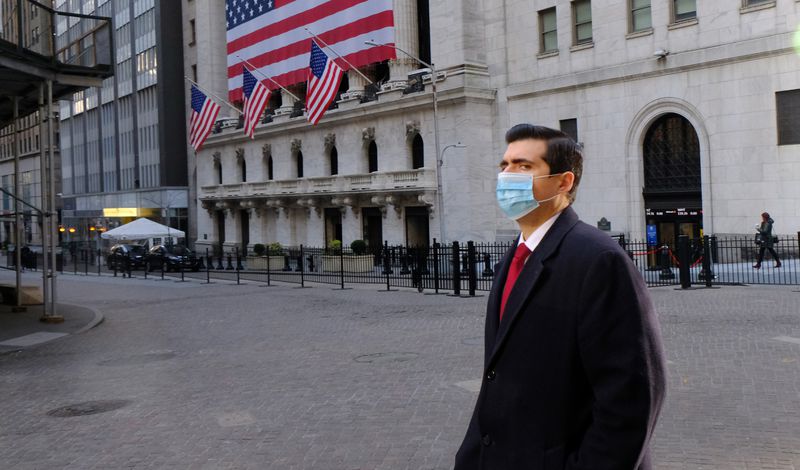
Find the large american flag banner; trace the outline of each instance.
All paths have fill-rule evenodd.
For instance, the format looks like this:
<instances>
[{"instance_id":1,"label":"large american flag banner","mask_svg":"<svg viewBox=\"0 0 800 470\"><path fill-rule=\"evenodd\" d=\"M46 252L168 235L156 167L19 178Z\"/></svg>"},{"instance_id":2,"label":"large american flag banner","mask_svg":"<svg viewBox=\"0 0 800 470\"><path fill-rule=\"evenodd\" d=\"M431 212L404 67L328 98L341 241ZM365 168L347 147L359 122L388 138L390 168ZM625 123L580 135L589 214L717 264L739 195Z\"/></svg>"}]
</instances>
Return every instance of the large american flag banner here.
<instances>
[{"instance_id":1,"label":"large american flag banner","mask_svg":"<svg viewBox=\"0 0 800 470\"><path fill-rule=\"evenodd\" d=\"M321 50L315 41L312 41L308 76L306 100L307 116L307 120L315 125L321 118L335 97L340 85L341 79L344 71Z\"/></svg>"},{"instance_id":2,"label":"large american flag banner","mask_svg":"<svg viewBox=\"0 0 800 470\"><path fill-rule=\"evenodd\" d=\"M306 81L311 47L311 37L304 27L319 36L321 40L347 59L353 66L358 67L396 57L394 49L394 28L392 0L226 0L228 86L230 100L235 102L243 100L242 80L243 59L284 87ZM379 47L365 45L367 39L388 46ZM346 70L350 67L337 58L337 64Z\"/></svg>"},{"instance_id":3,"label":"large american flag banner","mask_svg":"<svg viewBox=\"0 0 800 470\"><path fill-rule=\"evenodd\" d=\"M211 100L194 85L191 86L191 102L192 112L190 120L190 142L196 153L201 148L207 137L213 128L216 119L220 111L220 106Z\"/></svg>"},{"instance_id":4,"label":"large american flag banner","mask_svg":"<svg viewBox=\"0 0 800 470\"><path fill-rule=\"evenodd\" d=\"M243 70L243 81L244 103L243 108L245 133L252 138L254 138L254 131L268 102L270 95L270 91L259 81L258 81L246 67Z\"/></svg>"}]
</instances>

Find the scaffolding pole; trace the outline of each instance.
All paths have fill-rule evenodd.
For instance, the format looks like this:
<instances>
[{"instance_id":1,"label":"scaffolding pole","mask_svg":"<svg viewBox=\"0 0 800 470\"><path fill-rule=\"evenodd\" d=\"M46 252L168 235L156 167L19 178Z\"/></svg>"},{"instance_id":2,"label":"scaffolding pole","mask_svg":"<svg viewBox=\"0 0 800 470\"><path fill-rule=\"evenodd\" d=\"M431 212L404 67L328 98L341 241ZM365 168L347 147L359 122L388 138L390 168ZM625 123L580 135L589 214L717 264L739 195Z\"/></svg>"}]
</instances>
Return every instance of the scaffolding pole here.
<instances>
[{"instance_id":1,"label":"scaffolding pole","mask_svg":"<svg viewBox=\"0 0 800 470\"><path fill-rule=\"evenodd\" d=\"M42 279L43 319L48 316L49 299L48 260L48 245L47 240L48 224L48 220L46 208L47 192L47 176L44 135L45 127L45 86L43 82L39 84L39 97L38 101L39 109L39 127L40 143L39 147L40 159L40 187L42 212L39 216L41 226L40 233L42 248Z\"/></svg>"},{"instance_id":2,"label":"scaffolding pole","mask_svg":"<svg viewBox=\"0 0 800 470\"><path fill-rule=\"evenodd\" d=\"M57 264L56 249L58 237L57 224L57 213L55 201L56 196L55 191L55 163L53 135L53 121L54 117L53 108L53 93L52 80L47 80L47 126L48 160L49 194L49 225L51 248L51 274L50 278L51 284L51 293L50 297L51 303L50 313L51 317L54 321L63 321L63 316L58 315L56 299L57 299Z\"/></svg>"},{"instance_id":3,"label":"scaffolding pole","mask_svg":"<svg viewBox=\"0 0 800 470\"><path fill-rule=\"evenodd\" d=\"M20 205L19 201L15 198L15 225L14 229L15 255L16 289L16 311L24 311L22 304L21 268L21 228ZM14 178L13 182L15 195L19 193L19 153L20 149L19 140L19 97L12 97L13 103L13 144L14 166Z\"/></svg>"}]
</instances>

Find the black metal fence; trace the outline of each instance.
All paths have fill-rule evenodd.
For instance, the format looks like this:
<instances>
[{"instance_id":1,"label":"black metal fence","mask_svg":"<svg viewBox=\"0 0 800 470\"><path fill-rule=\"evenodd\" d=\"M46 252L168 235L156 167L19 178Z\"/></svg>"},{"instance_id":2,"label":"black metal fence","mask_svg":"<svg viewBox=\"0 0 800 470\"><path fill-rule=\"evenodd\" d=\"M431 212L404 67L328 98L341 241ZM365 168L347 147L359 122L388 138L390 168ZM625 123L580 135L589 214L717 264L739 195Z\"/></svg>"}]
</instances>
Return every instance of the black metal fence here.
<instances>
[{"instance_id":1,"label":"black metal fence","mask_svg":"<svg viewBox=\"0 0 800 470\"><path fill-rule=\"evenodd\" d=\"M411 288L426 292L471 295L491 289L495 266L510 247L510 243L434 243L429 247L413 247L385 244L381 249L368 253L355 253L350 248L335 249L303 246L283 248L266 256L240 256L237 251L215 254L208 251L198 254L202 263L194 270L165 271L161 269L151 272L123 264L109 267L104 253L96 249L82 247L57 254L57 268L60 272L88 275L109 275L126 277L193 278L211 282L215 280L248 281L270 284L274 282L292 283L304 286L308 283L333 285L342 288L357 284L373 284L382 289ZM708 236L696 240L681 235L676 244L649 245L643 241L628 240L621 236L615 237L622 248L626 251L648 286L679 285L683 287L750 284L800 285L800 232L797 237L780 237L773 247L780 260L779 268L767 249L759 270L754 267L761 247L751 237L723 237ZM23 268L34 270L41 266L41 254L29 253L23 259ZM7 252L6 267L13 268L15 259L13 252Z\"/></svg>"}]
</instances>

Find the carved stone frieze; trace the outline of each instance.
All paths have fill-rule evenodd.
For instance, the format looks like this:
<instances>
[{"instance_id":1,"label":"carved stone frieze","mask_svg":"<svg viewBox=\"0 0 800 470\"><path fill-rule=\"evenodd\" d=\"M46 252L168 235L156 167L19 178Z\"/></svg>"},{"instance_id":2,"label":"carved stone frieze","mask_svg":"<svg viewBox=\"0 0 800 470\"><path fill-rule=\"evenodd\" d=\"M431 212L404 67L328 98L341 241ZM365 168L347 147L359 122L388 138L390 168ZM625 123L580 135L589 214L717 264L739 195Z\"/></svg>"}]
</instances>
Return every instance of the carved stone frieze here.
<instances>
[{"instance_id":1,"label":"carved stone frieze","mask_svg":"<svg viewBox=\"0 0 800 470\"><path fill-rule=\"evenodd\" d=\"M291 142L291 152L294 153L301 151L302 147L302 141L299 139L292 139Z\"/></svg>"},{"instance_id":2,"label":"carved stone frieze","mask_svg":"<svg viewBox=\"0 0 800 470\"><path fill-rule=\"evenodd\" d=\"M330 134L326 134L324 140L324 144L326 151L329 150L336 145L336 135L332 133L328 133Z\"/></svg>"},{"instance_id":3,"label":"carved stone frieze","mask_svg":"<svg viewBox=\"0 0 800 470\"><path fill-rule=\"evenodd\" d=\"M368 143L374 140L375 140L375 128L373 127L367 127L362 129L362 140L366 143Z\"/></svg>"},{"instance_id":4,"label":"carved stone frieze","mask_svg":"<svg viewBox=\"0 0 800 470\"><path fill-rule=\"evenodd\" d=\"M420 123L416 121L409 121L407 122L406 123L406 135L408 138L412 138L417 134L420 132Z\"/></svg>"}]
</instances>

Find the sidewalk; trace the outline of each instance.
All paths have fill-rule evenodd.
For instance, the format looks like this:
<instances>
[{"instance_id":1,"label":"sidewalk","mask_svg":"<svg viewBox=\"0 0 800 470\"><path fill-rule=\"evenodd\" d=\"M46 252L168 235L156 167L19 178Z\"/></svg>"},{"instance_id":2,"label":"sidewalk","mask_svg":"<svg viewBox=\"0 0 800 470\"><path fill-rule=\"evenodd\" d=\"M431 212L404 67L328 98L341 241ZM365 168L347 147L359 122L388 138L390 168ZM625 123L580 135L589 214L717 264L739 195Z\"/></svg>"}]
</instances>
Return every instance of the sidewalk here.
<instances>
[{"instance_id":1,"label":"sidewalk","mask_svg":"<svg viewBox=\"0 0 800 470\"><path fill-rule=\"evenodd\" d=\"M28 305L24 312L12 312L12 305L0 305L0 355L7 354L54 340L68 335L81 333L96 326L103 321L103 315L89 308L58 303L58 314L64 317L64 323L52 324L40 322L43 310L42 305ZM41 279L35 279L26 272L23 276L23 286L36 285L36 281ZM13 280L14 272L3 270L0 274L0 281Z\"/></svg>"}]
</instances>

